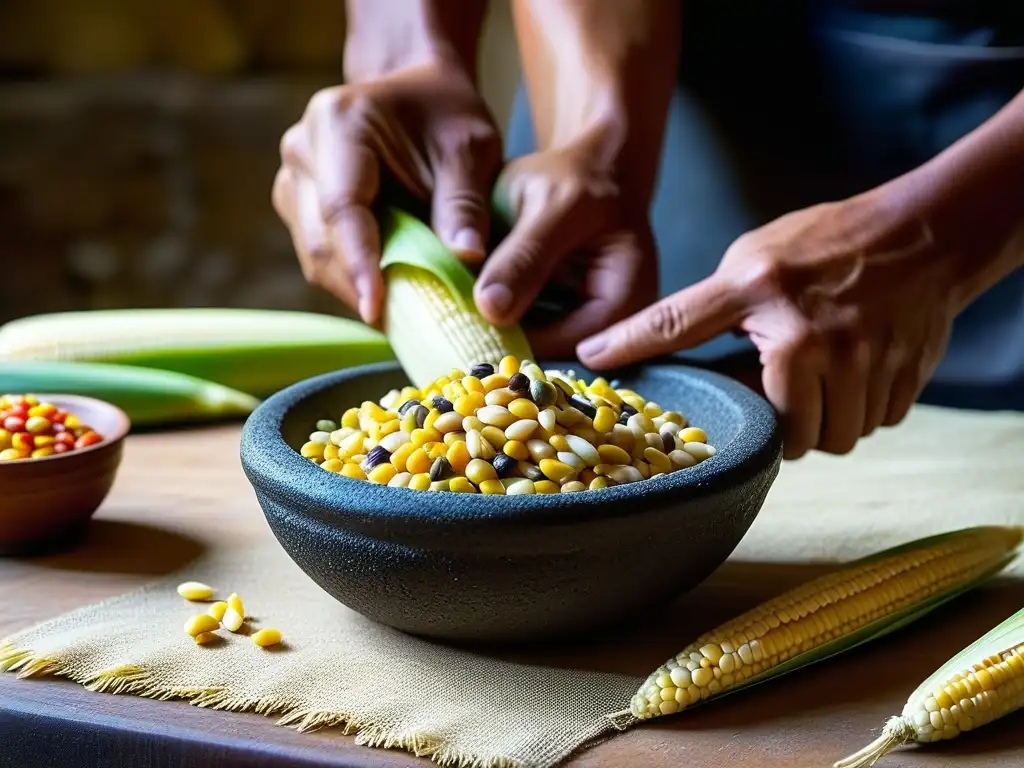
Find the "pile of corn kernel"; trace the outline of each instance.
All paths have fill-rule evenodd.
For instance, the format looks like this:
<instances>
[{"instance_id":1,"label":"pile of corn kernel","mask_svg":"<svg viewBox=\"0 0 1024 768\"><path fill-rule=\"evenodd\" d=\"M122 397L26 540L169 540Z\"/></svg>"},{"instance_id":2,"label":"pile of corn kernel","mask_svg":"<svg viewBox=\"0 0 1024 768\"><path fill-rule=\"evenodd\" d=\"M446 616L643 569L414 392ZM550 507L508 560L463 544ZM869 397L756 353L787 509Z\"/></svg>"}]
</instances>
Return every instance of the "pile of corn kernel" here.
<instances>
[{"instance_id":1,"label":"pile of corn kernel","mask_svg":"<svg viewBox=\"0 0 1024 768\"><path fill-rule=\"evenodd\" d=\"M51 403L41 402L33 395L4 394L0 398L0 461L20 460L45 457L87 447L102 442L103 436L88 426L83 424L77 416Z\"/></svg>"},{"instance_id":2,"label":"pile of corn kernel","mask_svg":"<svg viewBox=\"0 0 1024 768\"><path fill-rule=\"evenodd\" d=\"M702 428L688 426L685 416L645 400L635 392L598 377L588 384L569 371L543 370L533 362L506 357L497 366L481 362L468 372L453 370L423 390L412 387L389 392L377 403L368 401L345 412L339 423L322 419L301 449L301 454L328 471L378 484L422 490L505 495L571 493L642 481L693 466L715 454Z\"/></svg>"},{"instance_id":3,"label":"pile of corn kernel","mask_svg":"<svg viewBox=\"0 0 1024 768\"><path fill-rule=\"evenodd\" d=\"M234 634L242 633L247 629L245 608L241 597L236 593L231 593L226 600L213 601L206 612L193 615L185 622L184 631L198 645L206 645L216 642L220 637L216 631L223 628ZM205 583L191 581L180 584L177 588L177 593L190 602L204 602L211 601L214 595L214 589ZM250 634L254 644L260 647L269 647L281 643L283 638L280 630L272 627L265 627Z\"/></svg>"}]
</instances>

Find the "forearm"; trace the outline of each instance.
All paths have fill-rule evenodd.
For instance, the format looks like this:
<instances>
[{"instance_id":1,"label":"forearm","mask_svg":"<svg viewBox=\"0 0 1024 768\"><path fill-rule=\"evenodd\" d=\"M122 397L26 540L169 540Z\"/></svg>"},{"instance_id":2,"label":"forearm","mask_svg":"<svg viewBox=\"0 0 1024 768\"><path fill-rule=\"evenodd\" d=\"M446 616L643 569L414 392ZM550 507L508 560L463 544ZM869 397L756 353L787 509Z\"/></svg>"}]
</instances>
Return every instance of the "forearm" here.
<instances>
[{"instance_id":1,"label":"forearm","mask_svg":"<svg viewBox=\"0 0 1024 768\"><path fill-rule=\"evenodd\" d=\"M676 77L679 49L680 0L514 0L513 9L538 150L560 148L587 136L597 160L611 166L627 192L641 205L647 206L653 191L669 101Z\"/></svg>"},{"instance_id":2,"label":"forearm","mask_svg":"<svg viewBox=\"0 0 1024 768\"><path fill-rule=\"evenodd\" d=\"M1024 91L988 121L924 165L889 185L896 191L895 200L923 218L942 250L953 263L961 304L965 305L1015 269L1024 267L1024 94Z\"/></svg>"},{"instance_id":3,"label":"forearm","mask_svg":"<svg viewBox=\"0 0 1024 768\"><path fill-rule=\"evenodd\" d=\"M478 45L487 7L487 0L346 0L347 34L344 63L346 80L352 82L383 75L398 69L436 62L442 62L462 71L475 83L476 79Z\"/></svg>"}]
</instances>

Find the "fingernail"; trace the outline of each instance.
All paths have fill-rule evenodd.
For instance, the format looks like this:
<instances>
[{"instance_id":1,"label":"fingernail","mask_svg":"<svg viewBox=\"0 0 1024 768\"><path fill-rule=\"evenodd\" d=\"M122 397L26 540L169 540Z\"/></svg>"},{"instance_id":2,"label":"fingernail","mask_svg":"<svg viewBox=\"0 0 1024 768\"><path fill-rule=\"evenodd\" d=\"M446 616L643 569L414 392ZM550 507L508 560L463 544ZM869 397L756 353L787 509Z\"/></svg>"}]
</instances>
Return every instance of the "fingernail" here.
<instances>
[{"instance_id":1,"label":"fingernail","mask_svg":"<svg viewBox=\"0 0 1024 768\"><path fill-rule=\"evenodd\" d=\"M509 288L499 283L494 283L482 289L480 295L480 302L488 307L491 313L503 316L511 309L514 297Z\"/></svg>"},{"instance_id":2,"label":"fingernail","mask_svg":"<svg viewBox=\"0 0 1024 768\"><path fill-rule=\"evenodd\" d=\"M584 340L578 345L577 350L578 355L582 358L587 358L596 356L603 352L607 346L607 337L603 335L598 335Z\"/></svg>"},{"instance_id":3,"label":"fingernail","mask_svg":"<svg viewBox=\"0 0 1024 768\"><path fill-rule=\"evenodd\" d=\"M470 228L465 228L460 230L455 234L450 243L451 250L458 252L477 254L482 254L485 248L482 237L477 231Z\"/></svg>"},{"instance_id":4,"label":"fingernail","mask_svg":"<svg viewBox=\"0 0 1024 768\"><path fill-rule=\"evenodd\" d=\"M372 294L373 284L370 275L360 275L355 282L355 286L358 297L358 306L360 315L365 323L372 324L376 318L373 315L374 306Z\"/></svg>"}]
</instances>

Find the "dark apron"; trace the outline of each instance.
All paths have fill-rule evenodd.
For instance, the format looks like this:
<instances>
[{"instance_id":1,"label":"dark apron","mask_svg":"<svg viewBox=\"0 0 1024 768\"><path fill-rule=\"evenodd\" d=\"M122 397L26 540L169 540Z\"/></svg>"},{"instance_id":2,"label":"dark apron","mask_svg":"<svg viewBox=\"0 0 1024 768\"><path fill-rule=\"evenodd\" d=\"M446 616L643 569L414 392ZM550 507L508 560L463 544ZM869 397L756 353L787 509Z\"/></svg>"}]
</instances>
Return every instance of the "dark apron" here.
<instances>
[{"instance_id":1,"label":"dark apron","mask_svg":"<svg viewBox=\"0 0 1024 768\"><path fill-rule=\"evenodd\" d=\"M662 296L709 276L730 243L739 235L788 211L855 194L918 166L990 117L1024 88L1024 11L1014 9L1017 0L965 0L945 2L815 2L813 13L798 2L753 3L742 0L687 0L684 4L683 53L678 84L671 105L652 217L659 248ZM922 400L964 407L1024 409L1024 270L1018 270L981 297L957 319L947 354ZM509 156L531 152L533 139L524 93L519 92L509 132ZM725 335L687 354L707 360L751 348L745 339Z\"/></svg>"}]
</instances>

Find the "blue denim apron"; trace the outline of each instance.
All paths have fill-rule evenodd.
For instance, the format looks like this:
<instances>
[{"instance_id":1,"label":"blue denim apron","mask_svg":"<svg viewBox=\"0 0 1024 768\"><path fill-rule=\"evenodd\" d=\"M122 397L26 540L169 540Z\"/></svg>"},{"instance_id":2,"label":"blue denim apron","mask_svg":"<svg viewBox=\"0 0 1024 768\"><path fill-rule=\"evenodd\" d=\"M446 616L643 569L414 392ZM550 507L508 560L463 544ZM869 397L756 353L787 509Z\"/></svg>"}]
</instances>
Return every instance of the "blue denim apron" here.
<instances>
[{"instance_id":1,"label":"blue denim apron","mask_svg":"<svg viewBox=\"0 0 1024 768\"><path fill-rule=\"evenodd\" d=\"M754 3L747 0L685 0L682 28L683 48L678 84L671 104L652 219L660 254L660 290L664 296L710 275L724 251L737 236L791 210L855 194L918 166L996 113L1024 87L1024 10L1016 10L1017 0L923 0ZM922 400L961 407L1024 409L1024 270L1018 270L982 296L957 319L946 355ZM507 149L512 157L532 151L533 137L524 92L519 91L510 127ZM750 348L748 340L725 335L687 353L707 360Z\"/></svg>"}]
</instances>

